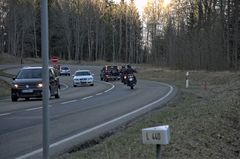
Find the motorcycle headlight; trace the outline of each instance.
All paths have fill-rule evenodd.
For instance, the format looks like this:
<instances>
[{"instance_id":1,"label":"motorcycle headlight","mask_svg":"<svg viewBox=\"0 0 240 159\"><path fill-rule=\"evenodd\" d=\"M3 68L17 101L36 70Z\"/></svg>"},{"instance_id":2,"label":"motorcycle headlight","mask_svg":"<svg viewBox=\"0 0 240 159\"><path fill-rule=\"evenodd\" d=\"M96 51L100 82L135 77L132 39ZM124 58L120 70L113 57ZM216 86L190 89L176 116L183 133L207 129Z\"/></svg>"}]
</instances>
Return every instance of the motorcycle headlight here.
<instances>
[{"instance_id":1,"label":"motorcycle headlight","mask_svg":"<svg viewBox=\"0 0 240 159\"><path fill-rule=\"evenodd\" d=\"M42 82L41 84L40 82L37 86L38 88L42 88L43 86Z\"/></svg>"},{"instance_id":2,"label":"motorcycle headlight","mask_svg":"<svg viewBox=\"0 0 240 159\"><path fill-rule=\"evenodd\" d=\"M14 88L18 88L19 87L18 84L14 84L14 86L13 84Z\"/></svg>"}]
</instances>

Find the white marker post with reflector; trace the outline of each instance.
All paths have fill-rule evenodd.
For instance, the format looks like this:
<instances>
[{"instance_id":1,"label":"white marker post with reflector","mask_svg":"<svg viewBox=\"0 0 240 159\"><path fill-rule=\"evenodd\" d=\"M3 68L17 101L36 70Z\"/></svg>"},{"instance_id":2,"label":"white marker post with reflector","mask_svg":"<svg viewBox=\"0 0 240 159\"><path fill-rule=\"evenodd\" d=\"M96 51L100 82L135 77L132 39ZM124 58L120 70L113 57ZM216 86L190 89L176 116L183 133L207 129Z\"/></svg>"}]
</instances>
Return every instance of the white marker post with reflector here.
<instances>
[{"instance_id":1,"label":"white marker post with reflector","mask_svg":"<svg viewBox=\"0 0 240 159\"><path fill-rule=\"evenodd\" d=\"M186 72L186 88L190 87L189 86L189 72Z\"/></svg>"},{"instance_id":2,"label":"white marker post with reflector","mask_svg":"<svg viewBox=\"0 0 240 159\"><path fill-rule=\"evenodd\" d=\"M161 145L165 145L169 144L170 140L170 130L168 125L162 125L164 126L160 126L148 128L142 129L142 138L143 144L155 144L156 146L156 159L160 159L160 157Z\"/></svg>"}]
</instances>

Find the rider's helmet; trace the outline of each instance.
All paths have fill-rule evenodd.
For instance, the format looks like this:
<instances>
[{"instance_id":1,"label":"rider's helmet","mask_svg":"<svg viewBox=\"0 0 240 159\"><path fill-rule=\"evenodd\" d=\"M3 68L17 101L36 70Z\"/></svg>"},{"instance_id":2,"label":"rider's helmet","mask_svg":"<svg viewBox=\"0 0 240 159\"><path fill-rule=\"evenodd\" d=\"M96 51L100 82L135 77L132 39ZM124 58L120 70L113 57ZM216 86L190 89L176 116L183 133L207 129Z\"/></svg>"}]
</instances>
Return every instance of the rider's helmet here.
<instances>
[{"instance_id":1,"label":"rider's helmet","mask_svg":"<svg viewBox=\"0 0 240 159\"><path fill-rule=\"evenodd\" d=\"M131 67L131 65L128 64L127 67L129 70Z\"/></svg>"}]
</instances>

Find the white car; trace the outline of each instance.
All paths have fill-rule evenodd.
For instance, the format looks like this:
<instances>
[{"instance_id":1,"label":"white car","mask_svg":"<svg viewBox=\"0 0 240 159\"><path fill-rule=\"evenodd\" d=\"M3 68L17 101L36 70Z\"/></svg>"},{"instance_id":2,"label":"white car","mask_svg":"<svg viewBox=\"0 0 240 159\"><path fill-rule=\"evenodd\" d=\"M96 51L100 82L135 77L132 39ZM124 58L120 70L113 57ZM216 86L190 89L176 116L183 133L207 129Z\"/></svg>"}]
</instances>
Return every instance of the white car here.
<instances>
[{"instance_id":1,"label":"white car","mask_svg":"<svg viewBox=\"0 0 240 159\"><path fill-rule=\"evenodd\" d=\"M63 75L70 76L70 68L66 66L61 66L60 69L60 76Z\"/></svg>"},{"instance_id":2,"label":"white car","mask_svg":"<svg viewBox=\"0 0 240 159\"><path fill-rule=\"evenodd\" d=\"M73 87L87 85L94 86L94 81L93 74L88 70L79 70L75 72L73 76Z\"/></svg>"}]
</instances>

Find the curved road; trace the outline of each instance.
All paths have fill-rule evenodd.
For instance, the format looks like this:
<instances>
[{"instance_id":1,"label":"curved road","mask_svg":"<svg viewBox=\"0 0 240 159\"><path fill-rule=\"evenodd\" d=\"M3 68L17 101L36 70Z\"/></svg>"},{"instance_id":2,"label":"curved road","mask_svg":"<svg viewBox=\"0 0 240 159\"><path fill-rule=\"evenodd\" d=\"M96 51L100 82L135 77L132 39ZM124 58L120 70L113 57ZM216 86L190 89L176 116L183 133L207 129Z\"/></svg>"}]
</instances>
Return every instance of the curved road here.
<instances>
[{"instance_id":1,"label":"curved road","mask_svg":"<svg viewBox=\"0 0 240 159\"><path fill-rule=\"evenodd\" d=\"M80 69L90 69L95 75L95 83L94 87L72 87L72 77L59 77L62 84L61 97L60 99L51 99L49 107L50 117L50 151L51 155L55 155L63 151L76 144L82 143L135 118L155 108L160 107L173 98L176 93L176 89L172 86L162 83L150 81L138 80L138 83L134 91L117 81L106 83L99 80L100 67L87 66ZM34 100L28 101L22 100L18 102L11 102L10 99L0 100L0 158L40 158L42 154L42 100ZM80 67L77 66L73 66L72 71L73 72ZM12 70L11 70L13 74L17 70Z\"/></svg>"}]
</instances>

